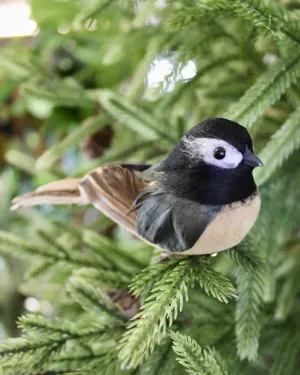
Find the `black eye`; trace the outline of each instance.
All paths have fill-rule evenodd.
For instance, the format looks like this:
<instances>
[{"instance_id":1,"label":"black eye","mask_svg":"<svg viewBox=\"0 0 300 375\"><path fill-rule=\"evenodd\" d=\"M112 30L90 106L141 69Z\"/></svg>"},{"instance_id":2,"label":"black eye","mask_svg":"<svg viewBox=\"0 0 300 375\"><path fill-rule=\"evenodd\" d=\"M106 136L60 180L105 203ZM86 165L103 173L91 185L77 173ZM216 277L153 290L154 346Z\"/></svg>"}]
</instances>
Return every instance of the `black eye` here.
<instances>
[{"instance_id":1,"label":"black eye","mask_svg":"<svg viewBox=\"0 0 300 375\"><path fill-rule=\"evenodd\" d=\"M225 158L226 154L226 150L222 147L219 147L215 148L215 149L213 153L215 159L220 160Z\"/></svg>"}]
</instances>

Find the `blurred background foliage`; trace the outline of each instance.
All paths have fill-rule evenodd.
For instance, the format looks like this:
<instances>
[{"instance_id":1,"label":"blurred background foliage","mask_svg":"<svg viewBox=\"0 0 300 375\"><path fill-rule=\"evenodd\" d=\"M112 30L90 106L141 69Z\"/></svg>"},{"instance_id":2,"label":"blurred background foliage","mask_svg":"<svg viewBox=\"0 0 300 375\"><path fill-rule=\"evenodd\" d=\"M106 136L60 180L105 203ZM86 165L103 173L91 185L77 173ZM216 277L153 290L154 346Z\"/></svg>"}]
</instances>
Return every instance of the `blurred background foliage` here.
<instances>
[{"instance_id":1,"label":"blurred background foliage","mask_svg":"<svg viewBox=\"0 0 300 375\"><path fill-rule=\"evenodd\" d=\"M185 330L204 345L211 344L227 354L226 339L235 347L234 330L237 328L239 357L251 359L256 358L260 326L264 325L264 335L261 341L262 351L254 364L242 366L244 371L266 374L271 365L273 374L288 374L284 361L275 361L273 350L284 347L291 332L297 331L298 336L292 341L294 360L300 348L299 321L300 250L299 245L299 202L300 90L297 81L300 76L300 56L299 1L285 0L244 1L136 0L129 1L107 0L31 0L31 18L35 23L33 35L21 38L0 38L0 163L1 167L0 188L1 194L0 229L25 238L28 242L18 243L29 251L24 262L9 255L19 247L2 238L0 265L0 339L21 334L15 322L25 312L41 312L44 316L84 320L85 314L65 286L75 268L107 264L113 265L113 269L125 273L122 285L127 285L132 277L149 264L153 250L117 227L93 208L71 207L44 207L15 214L8 211L12 197L25 193L43 184L65 176L79 176L104 163L123 161L155 161L165 157L184 132L205 118L223 116L235 120L248 127L265 165L255 176L264 196L262 218L258 226L265 233L257 235L260 241L231 257L221 253L213 263L214 269L224 272L232 279L238 273L238 290L241 296L237 312L238 328L234 327L233 308L209 304L205 313L206 297L199 292L192 295L184 313L195 319L211 318L204 328L199 325ZM254 249L266 261L264 271L254 272L250 249ZM55 247L60 250L51 261L34 257L41 248L39 255ZM231 321L222 320L219 335L215 323L218 316L231 316ZM277 327L284 333L282 341L276 343L273 335ZM61 261L61 251L70 261L57 268L54 263ZM232 258L239 264L246 265L248 280L242 275L246 273L234 264ZM264 319L258 318L261 300L264 304ZM69 255L67 245L84 253ZM101 235L101 243L95 252L97 238L94 231ZM293 360L286 353L291 370L295 369ZM255 301L252 316L251 311L252 296ZM245 314L249 317L243 329ZM139 374L149 373L145 367ZM90 254L87 246L94 247ZM126 352L122 358L128 359Z\"/></svg>"}]
</instances>

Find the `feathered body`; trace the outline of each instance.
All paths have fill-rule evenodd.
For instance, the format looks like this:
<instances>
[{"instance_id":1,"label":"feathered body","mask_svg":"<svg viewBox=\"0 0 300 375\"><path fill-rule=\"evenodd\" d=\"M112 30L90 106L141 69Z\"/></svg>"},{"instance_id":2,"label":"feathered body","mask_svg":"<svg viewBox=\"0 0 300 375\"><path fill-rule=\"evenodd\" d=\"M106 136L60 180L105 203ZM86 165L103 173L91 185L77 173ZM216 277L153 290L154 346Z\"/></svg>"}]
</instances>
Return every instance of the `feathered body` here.
<instances>
[{"instance_id":1,"label":"feathered body","mask_svg":"<svg viewBox=\"0 0 300 375\"><path fill-rule=\"evenodd\" d=\"M238 124L225 119L216 118L206 120L189 131L185 135L166 159L154 166L147 164L133 164L107 165L96 169L81 179L62 180L45 186L32 193L14 200L14 209L24 206L30 206L43 203L62 204L68 203L91 204L132 233L161 248L175 253L202 254L218 252L234 246L242 240L252 227L259 213L260 199L252 174L253 168L262 164L254 154L251 137L245 128Z\"/></svg>"}]
</instances>

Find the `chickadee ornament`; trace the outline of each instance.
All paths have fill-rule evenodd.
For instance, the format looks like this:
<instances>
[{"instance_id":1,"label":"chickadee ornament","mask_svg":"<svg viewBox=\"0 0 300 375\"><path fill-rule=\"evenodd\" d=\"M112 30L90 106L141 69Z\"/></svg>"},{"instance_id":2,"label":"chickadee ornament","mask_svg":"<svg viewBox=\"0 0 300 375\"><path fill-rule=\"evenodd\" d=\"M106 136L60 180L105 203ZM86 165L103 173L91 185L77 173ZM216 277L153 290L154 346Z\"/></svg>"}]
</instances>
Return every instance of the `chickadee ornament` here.
<instances>
[{"instance_id":1,"label":"chickadee ornament","mask_svg":"<svg viewBox=\"0 0 300 375\"><path fill-rule=\"evenodd\" d=\"M110 218L133 234L158 247L174 253L195 254L210 254L231 248L243 240L256 221L260 207L260 197L252 175L253 168L264 165L253 151L253 145L249 133L243 126L223 118L208 119L197 125L185 134L174 149L166 159L155 165L145 164L110 164L97 168L80 179L67 179L54 182L39 188L34 192L14 199L12 209L43 204L92 204Z\"/></svg>"}]
</instances>

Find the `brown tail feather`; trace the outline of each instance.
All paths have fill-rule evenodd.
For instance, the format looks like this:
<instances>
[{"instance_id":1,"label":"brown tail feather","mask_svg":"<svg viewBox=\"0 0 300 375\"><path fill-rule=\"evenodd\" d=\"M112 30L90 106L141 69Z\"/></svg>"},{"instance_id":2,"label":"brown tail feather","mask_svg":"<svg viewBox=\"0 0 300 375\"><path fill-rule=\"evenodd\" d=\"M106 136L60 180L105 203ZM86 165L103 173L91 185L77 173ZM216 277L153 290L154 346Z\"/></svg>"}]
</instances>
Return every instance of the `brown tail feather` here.
<instances>
[{"instance_id":1,"label":"brown tail feather","mask_svg":"<svg viewBox=\"0 0 300 375\"><path fill-rule=\"evenodd\" d=\"M133 172L118 165L107 165L93 170L81 179L68 179L57 181L41 187L35 191L24 196L15 198L11 210L16 210L22 207L27 207L44 204L92 204L100 211L117 223L125 228L132 233L136 233L136 212L131 209L134 202L141 192L149 186L149 183L144 180Z\"/></svg>"},{"instance_id":2,"label":"brown tail feather","mask_svg":"<svg viewBox=\"0 0 300 375\"><path fill-rule=\"evenodd\" d=\"M11 211L13 211L23 207L28 207L45 204L52 204L56 205L69 204L86 204L88 203L87 199L85 195L81 195L79 188L80 179L63 179L65 180L56 181L43 186L39 188L35 191L25 195L21 197L17 197L13 199L12 204Z\"/></svg>"}]
</instances>

